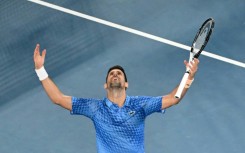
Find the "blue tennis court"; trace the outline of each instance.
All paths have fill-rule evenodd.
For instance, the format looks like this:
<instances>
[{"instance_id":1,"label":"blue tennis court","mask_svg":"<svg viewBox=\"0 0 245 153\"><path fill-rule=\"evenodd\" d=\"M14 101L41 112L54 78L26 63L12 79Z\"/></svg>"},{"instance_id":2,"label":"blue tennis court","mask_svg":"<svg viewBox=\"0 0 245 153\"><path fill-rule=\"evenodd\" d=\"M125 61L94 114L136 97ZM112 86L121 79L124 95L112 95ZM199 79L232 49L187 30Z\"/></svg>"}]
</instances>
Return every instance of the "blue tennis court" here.
<instances>
[{"instance_id":1,"label":"blue tennis court","mask_svg":"<svg viewBox=\"0 0 245 153\"><path fill-rule=\"evenodd\" d=\"M94 126L90 120L83 116L71 116L69 111L52 104L42 87L34 70L33 53L35 47L38 42L42 49L47 49L45 67L50 76L63 93L71 96L102 99L107 95L103 87L108 68L117 64L122 65L125 69L129 81L128 95L162 96L169 93L178 85L185 71L184 60L189 58L189 54L186 50L112 27L26 0L0 0L0 45L1 49L0 66L0 153L69 153L73 152L92 153L97 152ZM210 56L201 55L199 68L192 86L180 104L167 109L165 114L155 113L146 119L145 134L145 153L245 153L245 103L243 97L245 93L245 68ZM215 29L205 50L209 53L234 60L241 63L245 63L244 43L245 39L245 2L241 0L218 0L214 1L192 0L183 1L179 0L142 0L138 1L122 0L82 0L78 1L70 0L45 0L45 2L133 29L189 46L202 22L212 16L215 20Z\"/></svg>"}]
</instances>

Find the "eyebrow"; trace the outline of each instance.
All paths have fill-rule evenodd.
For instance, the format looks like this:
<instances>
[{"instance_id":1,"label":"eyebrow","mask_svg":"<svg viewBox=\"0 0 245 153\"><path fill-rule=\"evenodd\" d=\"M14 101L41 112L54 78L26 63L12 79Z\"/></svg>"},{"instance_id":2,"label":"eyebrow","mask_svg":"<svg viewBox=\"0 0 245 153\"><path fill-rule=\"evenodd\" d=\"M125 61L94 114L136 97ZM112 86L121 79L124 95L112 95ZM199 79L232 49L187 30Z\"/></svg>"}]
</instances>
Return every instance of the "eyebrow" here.
<instances>
[{"instance_id":1,"label":"eyebrow","mask_svg":"<svg viewBox=\"0 0 245 153\"><path fill-rule=\"evenodd\" d=\"M109 74L116 72L124 73L120 70L112 70L112 72L111 70Z\"/></svg>"}]
</instances>

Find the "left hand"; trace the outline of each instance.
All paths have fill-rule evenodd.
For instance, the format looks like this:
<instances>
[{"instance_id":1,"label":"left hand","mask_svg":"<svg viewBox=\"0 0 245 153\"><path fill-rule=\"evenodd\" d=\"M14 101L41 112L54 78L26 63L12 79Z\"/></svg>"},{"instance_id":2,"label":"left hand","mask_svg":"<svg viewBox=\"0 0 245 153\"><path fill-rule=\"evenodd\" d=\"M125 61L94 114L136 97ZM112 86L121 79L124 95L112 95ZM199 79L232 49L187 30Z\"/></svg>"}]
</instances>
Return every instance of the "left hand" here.
<instances>
[{"instance_id":1,"label":"left hand","mask_svg":"<svg viewBox=\"0 0 245 153\"><path fill-rule=\"evenodd\" d=\"M40 50L39 52L40 48L40 46L41 45L37 44L35 50L34 51L33 60L34 58L35 69L40 69L44 64L46 53L46 49L43 50L40 56Z\"/></svg>"},{"instance_id":2,"label":"left hand","mask_svg":"<svg viewBox=\"0 0 245 153\"><path fill-rule=\"evenodd\" d=\"M190 74L188 79L190 80L194 79L194 77L198 69L199 60L197 58L193 58L195 59L189 63L189 62L185 60L184 63L184 64L187 66L185 67L190 69Z\"/></svg>"}]
</instances>

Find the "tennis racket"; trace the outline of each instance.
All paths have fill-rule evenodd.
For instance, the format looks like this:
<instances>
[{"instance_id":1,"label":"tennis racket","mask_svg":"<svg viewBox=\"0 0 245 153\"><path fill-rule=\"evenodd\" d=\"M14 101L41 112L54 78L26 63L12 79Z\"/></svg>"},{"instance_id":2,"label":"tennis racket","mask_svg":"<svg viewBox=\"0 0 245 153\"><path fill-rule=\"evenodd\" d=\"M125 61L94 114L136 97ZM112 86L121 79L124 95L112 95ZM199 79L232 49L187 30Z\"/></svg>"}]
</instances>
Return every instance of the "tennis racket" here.
<instances>
[{"instance_id":1,"label":"tennis racket","mask_svg":"<svg viewBox=\"0 0 245 153\"><path fill-rule=\"evenodd\" d=\"M210 18L204 22L199 30L196 35L192 44L189 58L189 62L193 61L194 58L198 58L201 53L207 44L209 40L209 39L214 27L214 19ZM188 68L187 68L185 73L182 79L177 91L175 95L175 98L181 98L181 95L184 88L187 80L190 73L190 69Z\"/></svg>"}]
</instances>

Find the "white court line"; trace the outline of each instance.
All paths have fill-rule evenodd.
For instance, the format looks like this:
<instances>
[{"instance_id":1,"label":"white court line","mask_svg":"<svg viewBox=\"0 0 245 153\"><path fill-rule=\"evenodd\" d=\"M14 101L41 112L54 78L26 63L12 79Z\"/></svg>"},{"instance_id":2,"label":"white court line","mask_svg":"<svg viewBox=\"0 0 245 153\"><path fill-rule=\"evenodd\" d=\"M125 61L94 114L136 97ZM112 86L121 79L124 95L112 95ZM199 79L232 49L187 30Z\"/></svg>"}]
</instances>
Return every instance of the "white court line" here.
<instances>
[{"instance_id":1,"label":"white court line","mask_svg":"<svg viewBox=\"0 0 245 153\"><path fill-rule=\"evenodd\" d=\"M180 48L190 51L191 47L186 45L182 44L166 39L153 35L140 31L130 28L114 23L104 20L91 16L75 11L62 7L46 2L39 0L26 0L28 1L45 6L63 12L89 20L102 24L118 29L128 32L144 37L157 41L170 45ZM237 61L224 57L212 53L206 52L208 51L203 51L202 54L203 55L219 60L232 64L238 66L245 68L245 63L244 63Z\"/></svg>"}]
</instances>

